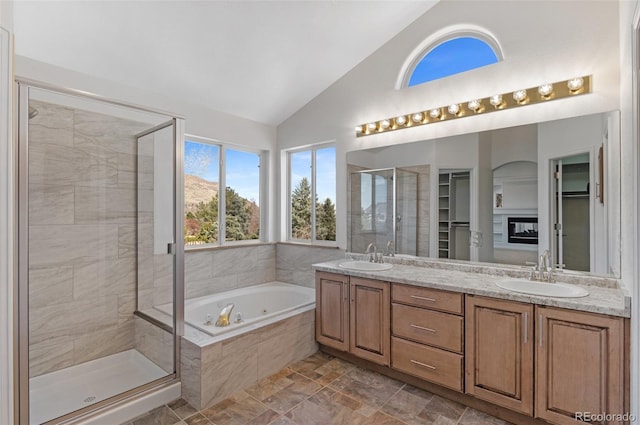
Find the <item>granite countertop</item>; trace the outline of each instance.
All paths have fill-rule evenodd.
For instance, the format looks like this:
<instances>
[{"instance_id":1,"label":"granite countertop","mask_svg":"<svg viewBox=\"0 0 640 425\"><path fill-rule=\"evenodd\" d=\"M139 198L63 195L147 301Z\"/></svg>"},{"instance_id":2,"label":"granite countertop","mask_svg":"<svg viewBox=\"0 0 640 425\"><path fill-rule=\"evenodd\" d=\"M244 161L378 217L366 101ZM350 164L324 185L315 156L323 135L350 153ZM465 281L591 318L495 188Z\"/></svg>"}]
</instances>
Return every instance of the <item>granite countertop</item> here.
<instances>
[{"instance_id":1,"label":"granite countertop","mask_svg":"<svg viewBox=\"0 0 640 425\"><path fill-rule=\"evenodd\" d=\"M512 292L496 286L495 282L512 278L494 274L442 269L435 267L399 264L394 264L392 269L383 271L361 271L341 268L339 265L343 260L313 264L313 268L317 271L322 271L405 284L490 297L502 299L563 308L629 318L631 314L631 300L629 295L622 287L600 286L589 284L579 284L589 291L589 296L578 298L561 298L541 296ZM574 278L572 284L578 284ZM557 280L562 280L560 275Z\"/></svg>"}]
</instances>

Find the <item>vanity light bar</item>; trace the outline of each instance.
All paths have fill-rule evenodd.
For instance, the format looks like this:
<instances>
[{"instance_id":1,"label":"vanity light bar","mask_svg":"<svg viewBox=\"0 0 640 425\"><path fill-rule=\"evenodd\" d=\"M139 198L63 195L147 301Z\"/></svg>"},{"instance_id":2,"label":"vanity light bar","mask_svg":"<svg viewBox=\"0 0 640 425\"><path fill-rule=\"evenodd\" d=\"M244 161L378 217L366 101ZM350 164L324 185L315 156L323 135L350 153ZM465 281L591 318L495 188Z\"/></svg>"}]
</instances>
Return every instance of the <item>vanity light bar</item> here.
<instances>
[{"instance_id":1,"label":"vanity light bar","mask_svg":"<svg viewBox=\"0 0 640 425\"><path fill-rule=\"evenodd\" d=\"M464 102L433 108L359 125L355 127L356 136L360 137L449 120L523 106L571 97L591 92L592 76L583 76L553 83L546 83L539 86L495 95L480 99L474 99Z\"/></svg>"}]
</instances>

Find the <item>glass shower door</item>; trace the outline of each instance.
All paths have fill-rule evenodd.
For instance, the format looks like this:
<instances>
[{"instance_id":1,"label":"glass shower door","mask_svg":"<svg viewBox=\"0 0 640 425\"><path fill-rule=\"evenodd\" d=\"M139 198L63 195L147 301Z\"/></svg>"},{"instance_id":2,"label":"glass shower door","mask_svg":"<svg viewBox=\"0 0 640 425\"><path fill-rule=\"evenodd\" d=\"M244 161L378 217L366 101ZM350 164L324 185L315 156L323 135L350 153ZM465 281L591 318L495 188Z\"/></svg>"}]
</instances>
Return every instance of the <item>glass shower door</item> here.
<instances>
[{"instance_id":1,"label":"glass shower door","mask_svg":"<svg viewBox=\"0 0 640 425\"><path fill-rule=\"evenodd\" d=\"M173 246L175 231L175 149L174 122L159 126L167 117L78 96L20 84L20 91L19 262L20 360L20 388L21 422L30 423L59 422L120 399L175 376L174 314L166 322L146 320L140 311L149 296L152 302L174 305L175 261ZM137 290L150 279L150 291L142 294ZM149 144L144 137L155 139Z\"/></svg>"}]
</instances>

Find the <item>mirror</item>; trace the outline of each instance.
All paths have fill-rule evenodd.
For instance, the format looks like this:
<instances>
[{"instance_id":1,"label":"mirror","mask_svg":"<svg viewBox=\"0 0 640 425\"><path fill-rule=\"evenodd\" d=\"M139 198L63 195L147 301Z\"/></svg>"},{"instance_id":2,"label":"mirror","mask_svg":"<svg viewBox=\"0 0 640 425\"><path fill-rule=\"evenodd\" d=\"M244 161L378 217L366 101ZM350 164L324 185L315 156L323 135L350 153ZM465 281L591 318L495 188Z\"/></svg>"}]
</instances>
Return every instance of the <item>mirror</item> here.
<instances>
[{"instance_id":1,"label":"mirror","mask_svg":"<svg viewBox=\"0 0 640 425\"><path fill-rule=\"evenodd\" d=\"M517 265L535 262L546 248L550 250L555 266L569 270L609 276L619 276L620 243L619 238L620 196L618 111L476 133L349 152L347 156L348 194L348 251L362 253L372 241L380 252L388 251L411 256Z\"/></svg>"}]
</instances>

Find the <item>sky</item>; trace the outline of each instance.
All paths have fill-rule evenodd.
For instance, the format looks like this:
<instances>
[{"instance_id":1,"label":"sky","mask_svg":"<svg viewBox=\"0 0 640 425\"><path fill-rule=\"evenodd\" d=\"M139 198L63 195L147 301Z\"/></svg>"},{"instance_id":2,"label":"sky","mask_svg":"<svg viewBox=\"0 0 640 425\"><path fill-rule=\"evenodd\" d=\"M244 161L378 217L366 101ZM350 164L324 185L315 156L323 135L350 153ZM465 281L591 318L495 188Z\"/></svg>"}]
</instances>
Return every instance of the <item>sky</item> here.
<instances>
[{"instance_id":1,"label":"sky","mask_svg":"<svg viewBox=\"0 0 640 425\"><path fill-rule=\"evenodd\" d=\"M416 85L494 63L498 61L497 57L489 45L483 41L476 38L466 37L452 39L440 44L428 52L423 59L419 62L411 76L408 86Z\"/></svg>"},{"instance_id":2,"label":"sky","mask_svg":"<svg viewBox=\"0 0 640 425\"><path fill-rule=\"evenodd\" d=\"M226 185L232 188L242 196L259 204L259 154L226 149ZM185 174L195 175L211 182L219 182L219 146L210 144L188 141L185 142ZM336 180L335 147L316 149L316 164L317 172L316 189L319 202L329 197L335 205ZM307 177L311 182L311 150L292 154L291 168L292 188L296 186L303 177Z\"/></svg>"}]
</instances>

